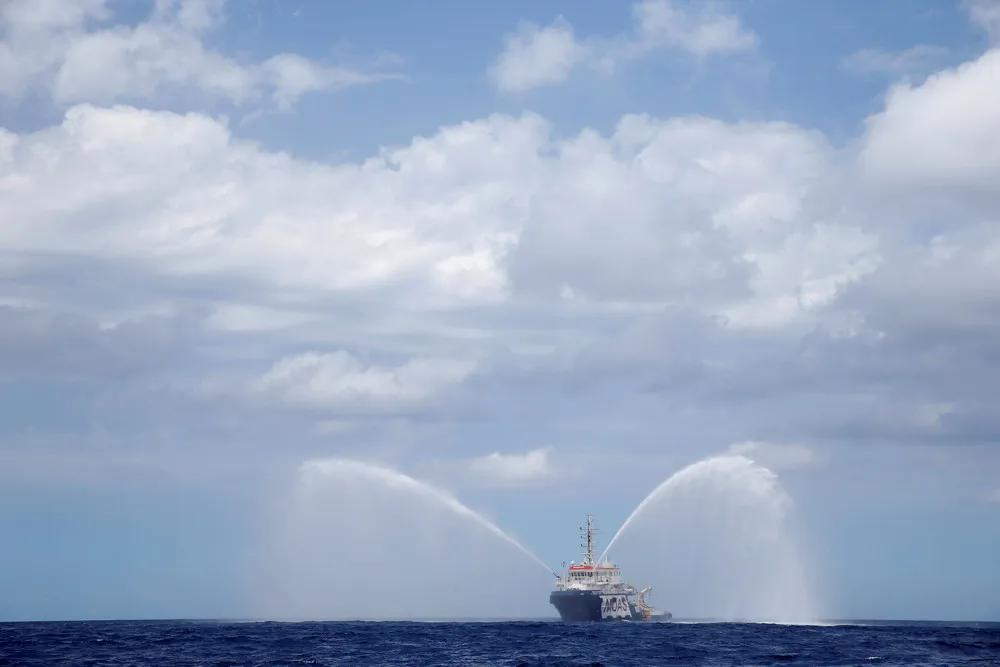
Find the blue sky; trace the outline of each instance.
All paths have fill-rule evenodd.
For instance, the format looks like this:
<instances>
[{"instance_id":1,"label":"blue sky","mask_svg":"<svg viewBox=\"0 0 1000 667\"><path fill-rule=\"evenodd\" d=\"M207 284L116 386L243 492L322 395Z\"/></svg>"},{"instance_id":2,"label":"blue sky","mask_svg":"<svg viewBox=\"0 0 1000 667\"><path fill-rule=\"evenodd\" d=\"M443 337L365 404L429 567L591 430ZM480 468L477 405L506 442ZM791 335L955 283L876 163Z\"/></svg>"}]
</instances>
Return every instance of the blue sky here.
<instances>
[{"instance_id":1,"label":"blue sky","mask_svg":"<svg viewBox=\"0 0 1000 667\"><path fill-rule=\"evenodd\" d=\"M672 559L684 543L727 554L748 578L767 579L740 558L740 539L708 524L680 534L687 502L721 520L737 507L768 528L756 505L785 490L794 506L776 550L798 553L817 612L826 617L999 619L1000 457L995 382L999 339L1000 5L993 1L769 2L365 2L12 0L0 10L0 394L0 619L356 615L319 593L364 580L374 600L396 600L395 614L412 613L420 587L381 591L400 551L423 544L422 572L482 584L485 571L508 570L519 584L483 591L475 615L544 615L550 575L432 498L386 474L301 466L330 458L368 462L435 485L507 529L553 567L578 556L575 529L590 511L609 538L649 491L686 465L715 455L744 455L777 474L781 486L757 497L736 478L708 478L696 499L664 503L635 524L637 533L665 534L671 545L654 566L624 545L615 557L655 583L658 603L679 615L726 615L724 596L684 597ZM470 613L463 600L448 598L427 613ZM686 579L712 587L707 565Z\"/></svg>"}]
</instances>

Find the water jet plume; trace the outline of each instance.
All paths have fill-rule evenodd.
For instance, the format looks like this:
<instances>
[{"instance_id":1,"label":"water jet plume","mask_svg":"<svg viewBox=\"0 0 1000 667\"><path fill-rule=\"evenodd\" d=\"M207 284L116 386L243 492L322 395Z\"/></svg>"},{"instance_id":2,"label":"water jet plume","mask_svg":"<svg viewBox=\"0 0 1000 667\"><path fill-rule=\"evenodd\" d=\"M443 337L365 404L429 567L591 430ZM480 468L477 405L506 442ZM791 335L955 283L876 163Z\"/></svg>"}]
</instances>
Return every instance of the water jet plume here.
<instances>
[{"instance_id":1,"label":"water jet plume","mask_svg":"<svg viewBox=\"0 0 1000 667\"><path fill-rule=\"evenodd\" d=\"M519 617L547 615L545 592L552 582L551 570L519 542L490 521L445 492L389 468L343 459L312 460L304 464L270 534L260 598L265 617L291 619L401 619Z\"/></svg>"},{"instance_id":2,"label":"water jet plume","mask_svg":"<svg viewBox=\"0 0 1000 667\"><path fill-rule=\"evenodd\" d=\"M635 582L654 586L656 599L680 617L800 623L816 622L818 611L791 524L794 505L773 472L742 456L712 457L690 465L665 480L640 503L609 542L604 554L612 550Z\"/></svg>"}]
</instances>

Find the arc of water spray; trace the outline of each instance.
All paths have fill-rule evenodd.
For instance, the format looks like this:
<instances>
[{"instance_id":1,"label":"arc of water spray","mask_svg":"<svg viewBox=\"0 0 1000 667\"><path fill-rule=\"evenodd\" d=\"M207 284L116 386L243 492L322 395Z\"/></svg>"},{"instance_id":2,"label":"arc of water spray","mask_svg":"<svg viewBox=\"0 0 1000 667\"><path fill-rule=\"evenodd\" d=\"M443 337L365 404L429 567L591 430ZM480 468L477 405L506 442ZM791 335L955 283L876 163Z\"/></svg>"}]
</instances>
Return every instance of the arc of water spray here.
<instances>
[{"instance_id":1,"label":"arc of water spray","mask_svg":"<svg viewBox=\"0 0 1000 667\"><path fill-rule=\"evenodd\" d=\"M301 466L305 476L312 472L324 474L339 470L374 477L389 485L405 488L434 499L443 504L460 516L471 519L497 536L515 547L544 568L551 574L558 577L556 573L538 557L514 538L488 519L447 493L428 484L391 469L359 461L344 459L309 460Z\"/></svg>"},{"instance_id":2,"label":"arc of water spray","mask_svg":"<svg viewBox=\"0 0 1000 667\"><path fill-rule=\"evenodd\" d=\"M785 530L785 523L794 504L779 483L775 473L744 455L722 454L700 460L673 474L657 486L642 500L616 532L600 557L604 560L619 538L637 520L653 511L652 507L664 501L674 501L689 505L709 497L674 493L685 491L718 495L721 504L709 505L708 520L727 519L718 510L734 512L735 524L720 520L716 528L726 531L723 547L732 558L711 563L700 576L721 577L722 582L712 582L722 597L714 602L726 607L725 616L789 623L813 623L820 617L807 575L802 566L796 542ZM700 508L674 505L674 510L684 514ZM752 554L740 555L741 546L751 547ZM713 590L697 592L700 598L710 597ZM704 526L709 536L713 526Z\"/></svg>"},{"instance_id":3,"label":"arc of water spray","mask_svg":"<svg viewBox=\"0 0 1000 667\"><path fill-rule=\"evenodd\" d=\"M608 553L615 542L622 533L642 510L652 501L671 480L673 478L669 478L660 484L642 500L639 504L622 524L611 539L601 555L598 562L603 562Z\"/></svg>"},{"instance_id":4,"label":"arc of water spray","mask_svg":"<svg viewBox=\"0 0 1000 667\"><path fill-rule=\"evenodd\" d=\"M608 544L601 556L599 563L603 560L617 539L634 520L644 511L647 506L663 492L665 488L676 482L681 476L698 466L717 461L730 461L748 465L754 465L753 460L741 455L721 455L706 459L691 465L669 477L662 482L644 498L623 523Z\"/></svg>"}]
</instances>

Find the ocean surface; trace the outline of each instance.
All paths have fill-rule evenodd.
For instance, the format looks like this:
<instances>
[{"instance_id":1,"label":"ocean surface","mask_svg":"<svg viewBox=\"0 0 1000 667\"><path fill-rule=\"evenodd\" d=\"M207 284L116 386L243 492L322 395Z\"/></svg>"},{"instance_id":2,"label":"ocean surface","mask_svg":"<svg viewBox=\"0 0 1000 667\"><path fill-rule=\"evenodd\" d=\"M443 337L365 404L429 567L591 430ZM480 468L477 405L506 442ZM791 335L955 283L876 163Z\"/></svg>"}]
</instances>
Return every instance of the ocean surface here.
<instances>
[{"instance_id":1,"label":"ocean surface","mask_svg":"<svg viewBox=\"0 0 1000 667\"><path fill-rule=\"evenodd\" d=\"M1000 665L1000 624L861 624L816 626L722 623L662 623L568 624L552 621L496 622L352 622L302 623L170 621L144 622L109 622L0 623L0 665L161 665L171 667L194 665L531 666L768 665L878 665Z\"/></svg>"}]
</instances>

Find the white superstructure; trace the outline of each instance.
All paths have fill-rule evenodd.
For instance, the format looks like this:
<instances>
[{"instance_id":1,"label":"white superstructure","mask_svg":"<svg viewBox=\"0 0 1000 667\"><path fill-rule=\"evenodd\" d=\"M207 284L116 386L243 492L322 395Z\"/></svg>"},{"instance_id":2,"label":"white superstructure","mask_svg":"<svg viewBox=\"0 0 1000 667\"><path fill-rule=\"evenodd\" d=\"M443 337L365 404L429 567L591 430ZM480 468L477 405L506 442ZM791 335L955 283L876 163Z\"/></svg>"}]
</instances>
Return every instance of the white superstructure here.
<instances>
[{"instance_id":1,"label":"white superstructure","mask_svg":"<svg viewBox=\"0 0 1000 667\"><path fill-rule=\"evenodd\" d=\"M581 527L581 538L586 540L581 545L584 549L582 563L578 564L571 561L563 577L558 577L555 583L555 590L590 590L604 593L635 594L635 588L624 582L619 567L611 563L607 558L602 563L595 563L594 558L597 531L593 526L593 517L588 514L586 528Z\"/></svg>"}]
</instances>

